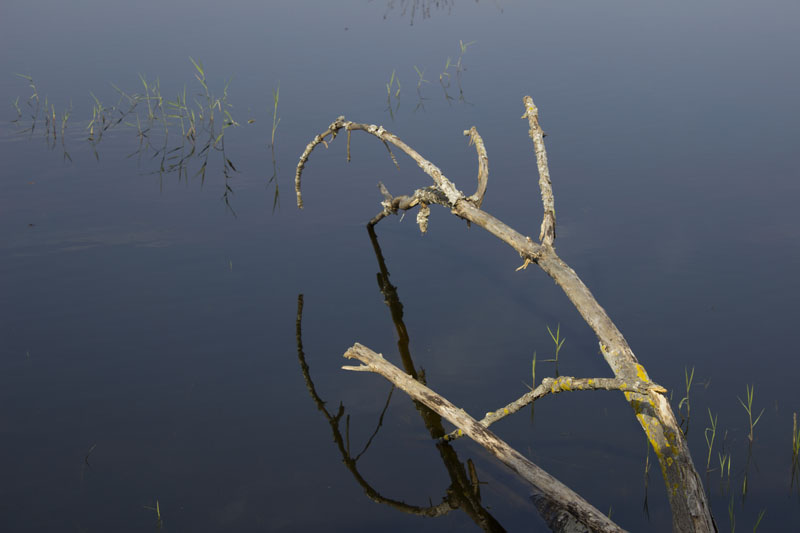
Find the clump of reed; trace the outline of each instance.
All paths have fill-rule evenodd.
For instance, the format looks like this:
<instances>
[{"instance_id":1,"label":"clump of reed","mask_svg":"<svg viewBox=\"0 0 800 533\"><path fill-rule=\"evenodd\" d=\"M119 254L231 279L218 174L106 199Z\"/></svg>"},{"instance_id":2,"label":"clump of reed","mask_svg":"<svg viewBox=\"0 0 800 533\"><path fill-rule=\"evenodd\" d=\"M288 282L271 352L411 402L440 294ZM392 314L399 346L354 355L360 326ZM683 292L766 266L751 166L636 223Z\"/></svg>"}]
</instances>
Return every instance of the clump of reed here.
<instances>
[{"instance_id":1,"label":"clump of reed","mask_svg":"<svg viewBox=\"0 0 800 533\"><path fill-rule=\"evenodd\" d=\"M43 126L40 130L48 148L54 149L59 141L63 149L63 156L65 160L71 161L71 157L67 151L65 141L67 125L72 109L71 105L59 113L56 110L55 104L49 101L46 95L42 99L32 76L17 73L16 76L25 80L31 93L27 100L26 105L30 120L30 125L19 130L19 134L27 134L32 138L39 124ZM24 116L19 104L19 96L12 103L17 115L10 123L20 125Z\"/></svg>"},{"instance_id":2,"label":"clump of reed","mask_svg":"<svg viewBox=\"0 0 800 533\"><path fill-rule=\"evenodd\" d=\"M231 114L232 106L229 102L230 79L224 87L221 96L216 96L210 89L203 63L189 58L195 70L194 76L201 89L193 98L187 97L186 86L171 100L163 96L159 79L150 82L145 75L139 73L140 91L126 91L113 84L111 86L117 94L116 102L108 105L90 91L92 115L86 126L87 138L97 161L100 157L99 147L105 135L115 128L122 127L135 131L139 146L128 156L141 160L145 155L159 164L155 172L160 175L175 173L179 179L187 179L191 173L203 183L212 164L220 168L224 181L223 199L227 208L231 209L230 196L234 193L230 182L238 170L226 150L225 141L226 129L240 125ZM27 82L31 92L27 102L32 123L21 132L33 134L39 124L44 124L45 137L51 146L55 146L60 124L60 135L65 157L71 160L64 143L67 125L71 112L71 106L58 115L54 105L41 97L38 89L31 76L19 74ZM275 110L271 140L274 155L275 133L280 120L277 116L278 90L274 92ZM13 103L18 116L11 122L19 123L24 117L17 98Z\"/></svg>"}]
</instances>

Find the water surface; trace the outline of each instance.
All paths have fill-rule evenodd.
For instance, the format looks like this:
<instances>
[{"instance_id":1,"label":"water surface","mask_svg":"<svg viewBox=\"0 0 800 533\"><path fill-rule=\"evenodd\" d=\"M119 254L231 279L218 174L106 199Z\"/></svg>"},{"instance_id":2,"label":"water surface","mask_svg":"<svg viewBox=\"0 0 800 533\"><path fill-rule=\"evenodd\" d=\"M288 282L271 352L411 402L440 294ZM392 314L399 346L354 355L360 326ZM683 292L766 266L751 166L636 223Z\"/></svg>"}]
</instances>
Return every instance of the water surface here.
<instances>
[{"instance_id":1,"label":"water surface","mask_svg":"<svg viewBox=\"0 0 800 533\"><path fill-rule=\"evenodd\" d=\"M636 3L408 2L316 2L127 4L102 2L6 2L0 10L3 193L0 197L0 471L0 529L7 531L137 531L157 527L156 500L165 531L474 530L496 523L508 530L543 530L525 486L480 448L464 440L444 454L431 443L431 430L403 392L393 392L378 432L352 474L316 398L332 416L345 405L338 432L357 455L379 424L391 388L381 377L340 371L344 349L359 341L401 365L396 325L375 278L380 268L364 224L380 210L377 180L399 195L429 182L408 158L397 169L376 140L354 134L349 165L343 138L314 153L304 175L304 211L293 207L294 164L308 142L338 116L383 125L430 158L465 192L473 189L478 161L461 132L474 124L484 138L490 159L489 191L483 207L521 232L536 236L540 217L535 160L522 115L522 96L531 94L541 111L556 196L559 254L578 272L620 328L654 380L672 390L674 409L685 394L684 369L695 369L689 440L697 469L705 471L707 408L720 417L711 466L718 466L718 453L731 454L731 480L711 471L706 482L717 523L726 530L731 499L738 528L751 528L764 508L763 531L800 527L797 489L790 493L792 412L800 411L794 338L800 261L798 223L798 8L793 2L718 2L656 6ZM428 234L420 237L412 215L384 220L377 228L383 259L402 306L410 353L431 387L478 417L526 392L532 359L553 356L547 325L567 337L558 365L562 375L610 376L593 335L557 287L535 268L517 273L518 255L480 230L434 208ZM617 393L585 393L548 398L537 405L534 422L526 412L496 425L498 434L630 530L669 531L669 511L658 469L651 470L645 504L645 439L628 406ZM228 82L229 111L240 125L225 131L226 155L238 169L226 181L219 152L212 153L206 177L161 172L152 151L136 157L136 128L116 127L94 149L86 140L95 95L108 106L118 101L115 89L141 93L140 73L171 99L186 87L191 99L200 89L190 57L203 63L209 88L219 98ZM480 480L481 510L425 519L374 499L420 507L438 506L470 459ZM72 106L64 143L50 147L39 129L27 135L30 88L16 73L29 75L59 115ZM756 411L764 409L748 465L747 417L738 400L754 384ZM275 152L280 205L273 213L272 92L280 86ZM302 361L298 358L297 295L303 294ZM459 77L453 66L439 83L448 59L458 61L461 42L468 44ZM392 71L399 82L399 96L386 97ZM552 374L552 365L538 364L537 377ZM12 125L16 97L24 118Z\"/></svg>"}]
</instances>

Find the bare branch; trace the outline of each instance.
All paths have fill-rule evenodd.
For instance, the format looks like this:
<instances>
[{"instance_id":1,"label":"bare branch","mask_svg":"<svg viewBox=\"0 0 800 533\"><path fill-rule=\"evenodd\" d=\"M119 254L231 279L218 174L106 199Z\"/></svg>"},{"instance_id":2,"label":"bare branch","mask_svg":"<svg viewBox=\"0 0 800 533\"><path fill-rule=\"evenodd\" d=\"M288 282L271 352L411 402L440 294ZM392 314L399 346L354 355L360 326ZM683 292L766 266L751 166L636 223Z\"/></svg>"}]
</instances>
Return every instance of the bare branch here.
<instances>
[{"instance_id":1,"label":"bare branch","mask_svg":"<svg viewBox=\"0 0 800 533\"><path fill-rule=\"evenodd\" d=\"M542 244L552 246L555 238L555 226L556 220L555 215L554 202L546 152L543 139L544 134L539 124L538 115L538 109L530 96L525 96L523 100L526 109L522 117L528 119L529 125L529 134L533 142L536 155L543 209L544 210L539 239Z\"/></svg>"},{"instance_id":2,"label":"bare branch","mask_svg":"<svg viewBox=\"0 0 800 533\"><path fill-rule=\"evenodd\" d=\"M296 191L298 208L302 209L303 205L301 193L301 176L305 165L313 149L320 143L327 145L324 139L331 134L331 141L335 138L338 132L344 125L344 116L340 116L321 134L316 136L306 147L300 158L296 171L295 182L295 187ZM348 150L348 160L349 158L349 148Z\"/></svg>"},{"instance_id":3,"label":"bare branch","mask_svg":"<svg viewBox=\"0 0 800 533\"><path fill-rule=\"evenodd\" d=\"M666 393L666 389L652 382L645 383L641 382L627 383L622 380L614 378L577 378L565 376L555 378L544 378L540 385L509 404L495 411L487 413L480 422L485 428L501 419L514 413L533 402L547 395L568 391L612 390L626 392L636 392L642 394L647 394L651 392ZM443 441L455 440L464 434L456 430L443 437Z\"/></svg>"},{"instance_id":4,"label":"bare branch","mask_svg":"<svg viewBox=\"0 0 800 533\"><path fill-rule=\"evenodd\" d=\"M348 132L355 130L362 130L376 137L386 143L393 144L413 159L424 172L430 176L438 188L446 197L449 202L454 205L459 200L464 198L464 194L455 187L444 175L441 170L397 137L387 131L381 126L356 123L344 120L344 116L340 116L322 133L316 136L312 142L308 144L299 161L296 172L295 182L298 207L302 208L303 204L300 185L302 172L309 157L314 148L321 143L327 145L324 139L330 134L332 141L340 129L346 128Z\"/></svg>"},{"instance_id":5,"label":"bare branch","mask_svg":"<svg viewBox=\"0 0 800 533\"><path fill-rule=\"evenodd\" d=\"M311 151L318 143L326 144L324 138L344 127L350 130L360 129L396 146L412 158L434 180L434 187L417 190L412 197L417 197L421 205L440 204L450 209L453 214L485 229L514 248L525 261L523 267L534 262L559 285L587 323L597 335L602 354L617 378L628 383L650 381L646 371L639 363L622 334L579 277L556 253L552 246L555 235L555 215L552 190L542 132L538 122L538 111L530 97L524 97L526 111L522 118L528 118L539 169L544 215L538 244L477 207L444 176L439 169L395 136L378 126L345 122L342 116L308 145L298 164L296 186L300 207L300 175ZM658 458L667 488L667 493L673 513L673 530L678 531L715 531L715 527L699 475L694 467L687 444L666 398L650 389L647 394L630 391L624 393ZM422 228L427 219L423 213Z\"/></svg>"},{"instance_id":6,"label":"bare branch","mask_svg":"<svg viewBox=\"0 0 800 533\"><path fill-rule=\"evenodd\" d=\"M572 515L577 517L594 532L623 532L620 527L576 493L513 449L505 442L497 437L464 411L396 367L387 361L379 354L360 344L356 344L345 352L344 358L360 360L364 365L342 367L348 370L369 371L377 373L383 376L414 399L421 402L447 420L462 429L464 433L481 445L519 475L549 497L561 503Z\"/></svg>"}]
</instances>

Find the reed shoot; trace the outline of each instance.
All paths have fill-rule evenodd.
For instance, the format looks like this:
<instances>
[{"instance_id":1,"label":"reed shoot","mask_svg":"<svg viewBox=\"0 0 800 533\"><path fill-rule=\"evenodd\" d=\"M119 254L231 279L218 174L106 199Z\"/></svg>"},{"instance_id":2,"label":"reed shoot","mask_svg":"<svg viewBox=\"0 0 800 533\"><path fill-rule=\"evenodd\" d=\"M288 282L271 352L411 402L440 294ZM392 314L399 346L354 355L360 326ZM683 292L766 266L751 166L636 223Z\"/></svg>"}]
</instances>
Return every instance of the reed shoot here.
<instances>
[{"instance_id":1,"label":"reed shoot","mask_svg":"<svg viewBox=\"0 0 800 533\"><path fill-rule=\"evenodd\" d=\"M798 427L798 419L797 412L793 412L793 419L792 442L792 458L791 475L790 488L793 488L796 478L800 483L800 430Z\"/></svg>"},{"instance_id":2,"label":"reed shoot","mask_svg":"<svg viewBox=\"0 0 800 533\"><path fill-rule=\"evenodd\" d=\"M277 115L279 99L280 83L273 92L273 99L274 103L273 114L272 126L271 141L271 145L274 149L274 139L276 130L279 124L281 119Z\"/></svg>"},{"instance_id":3,"label":"reed shoot","mask_svg":"<svg viewBox=\"0 0 800 533\"><path fill-rule=\"evenodd\" d=\"M756 521L753 527L753 532L755 533L757 530L766 512L766 509L762 509L759 513Z\"/></svg>"},{"instance_id":4,"label":"reed shoot","mask_svg":"<svg viewBox=\"0 0 800 533\"><path fill-rule=\"evenodd\" d=\"M547 362L555 362L555 374L558 378L558 370L559 354L564 343L566 339L560 336L560 322L557 326L557 330L554 334L548 324L547 326L547 330L555 346L555 355L553 359L547 359L543 361Z\"/></svg>"},{"instance_id":5,"label":"reed shoot","mask_svg":"<svg viewBox=\"0 0 800 533\"><path fill-rule=\"evenodd\" d=\"M748 414L749 430L748 438L752 446L754 439L754 429L764 412L764 408L753 421L753 412L752 408L754 393L754 386L746 385L746 402L737 397L740 403Z\"/></svg>"},{"instance_id":6,"label":"reed shoot","mask_svg":"<svg viewBox=\"0 0 800 533\"><path fill-rule=\"evenodd\" d=\"M706 428L705 429L704 434L707 445L708 450L707 461L707 472L710 467L710 460L713 446L716 434L718 415L712 415L710 408L709 407L708 412L711 426Z\"/></svg>"},{"instance_id":7,"label":"reed shoot","mask_svg":"<svg viewBox=\"0 0 800 533\"><path fill-rule=\"evenodd\" d=\"M686 393L679 403L678 410L682 418L681 426L685 436L688 435L690 415L690 391L692 386L695 368L693 367L690 374L688 370L685 366L685 381ZM684 419L681 409L685 406L686 408L686 416ZM685 429L683 427L685 421Z\"/></svg>"}]
</instances>

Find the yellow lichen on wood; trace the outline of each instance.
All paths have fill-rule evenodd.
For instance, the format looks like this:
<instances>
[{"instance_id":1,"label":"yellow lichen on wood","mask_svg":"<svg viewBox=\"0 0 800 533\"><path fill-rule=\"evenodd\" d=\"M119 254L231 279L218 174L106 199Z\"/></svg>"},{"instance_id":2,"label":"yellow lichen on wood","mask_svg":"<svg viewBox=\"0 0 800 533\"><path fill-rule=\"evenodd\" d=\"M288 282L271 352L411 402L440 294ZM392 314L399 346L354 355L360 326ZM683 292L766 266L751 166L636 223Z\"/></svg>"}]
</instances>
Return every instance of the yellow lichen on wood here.
<instances>
[{"instance_id":1,"label":"yellow lichen on wood","mask_svg":"<svg viewBox=\"0 0 800 533\"><path fill-rule=\"evenodd\" d=\"M642 365L637 363L635 366L637 375L641 380L647 383L650 383L650 379L646 371Z\"/></svg>"}]
</instances>

